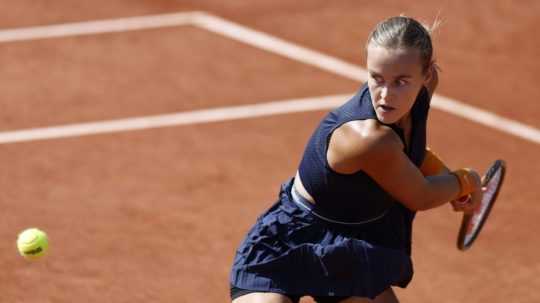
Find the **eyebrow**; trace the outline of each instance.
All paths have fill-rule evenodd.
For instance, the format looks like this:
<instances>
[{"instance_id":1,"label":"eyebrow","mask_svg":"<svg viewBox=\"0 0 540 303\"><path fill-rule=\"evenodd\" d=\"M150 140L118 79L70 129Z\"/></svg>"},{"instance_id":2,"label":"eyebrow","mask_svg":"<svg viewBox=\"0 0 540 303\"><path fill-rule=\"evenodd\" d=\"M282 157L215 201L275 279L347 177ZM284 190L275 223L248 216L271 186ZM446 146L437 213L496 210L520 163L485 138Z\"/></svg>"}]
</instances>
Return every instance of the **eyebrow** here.
<instances>
[{"instance_id":1,"label":"eyebrow","mask_svg":"<svg viewBox=\"0 0 540 303\"><path fill-rule=\"evenodd\" d=\"M412 78L412 76L407 74L401 74L396 77L396 79L411 78ZM381 75L373 71L369 70L368 71L371 75L381 77Z\"/></svg>"}]
</instances>

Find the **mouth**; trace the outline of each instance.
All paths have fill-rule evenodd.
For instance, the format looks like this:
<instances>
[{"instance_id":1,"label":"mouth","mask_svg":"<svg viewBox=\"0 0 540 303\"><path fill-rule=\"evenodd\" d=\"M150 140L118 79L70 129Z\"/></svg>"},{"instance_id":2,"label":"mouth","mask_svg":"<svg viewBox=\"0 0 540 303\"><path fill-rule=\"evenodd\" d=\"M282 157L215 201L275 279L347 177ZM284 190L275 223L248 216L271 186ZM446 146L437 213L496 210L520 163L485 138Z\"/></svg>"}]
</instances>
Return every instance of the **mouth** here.
<instances>
[{"instance_id":1,"label":"mouth","mask_svg":"<svg viewBox=\"0 0 540 303\"><path fill-rule=\"evenodd\" d=\"M396 108L385 105L379 105L379 108L384 112L390 112L396 109Z\"/></svg>"}]
</instances>

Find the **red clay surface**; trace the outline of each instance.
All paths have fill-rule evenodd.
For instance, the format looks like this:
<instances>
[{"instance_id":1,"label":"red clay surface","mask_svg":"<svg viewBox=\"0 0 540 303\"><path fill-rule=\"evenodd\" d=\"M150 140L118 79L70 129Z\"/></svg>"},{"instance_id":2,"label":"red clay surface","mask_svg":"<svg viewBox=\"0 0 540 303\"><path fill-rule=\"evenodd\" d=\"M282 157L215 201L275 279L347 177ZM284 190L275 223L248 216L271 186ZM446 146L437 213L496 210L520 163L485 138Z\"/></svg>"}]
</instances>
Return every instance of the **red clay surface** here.
<instances>
[{"instance_id":1,"label":"red clay surface","mask_svg":"<svg viewBox=\"0 0 540 303\"><path fill-rule=\"evenodd\" d=\"M0 176L0 240L0 302L228 302L228 273L235 247L257 216L274 201L280 183L293 174L308 136L324 112L315 112L65 139L0 145L3 172ZM320 95L350 93L360 84L189 26L173 28L0 44L3 100L0 127L5 130L141 116ZM193 10L206 11L363 66L362 44L374 23L388 16L403 13L430 21L440 11L445 23L436 36L436 49L443 71L439 93L540 128L540 95L536 79L540 64L535 58L540 41L534 37L540 5L536 0L513 5L501 0L487 3L480 1L416 1L412 7L405 1L339 1L258 1L257 6L241 0L228 5L218 1L97 1L83 2L59 1L18 1L5 5L0 13L0 28L10 28ZM453 167L471 166L483 171L495 157L507 160L509 167L507 182L488 224L474 247L466 253L458 252L454 244L461 216L446 206L417 215L413 247L416 275L408 290L397 290L402 302L539 302L540 245L534 232L540 228L537 185L540 181L540 167L533 156L540 154L540 146L436 110L430 117L429 143ZM38 262L29 263L17 255L15 241L18 232L35 225L50 234L50 254Z\"/></svg>"},{"instance_id":2,"label":"red clay surface","mask_svg":"<svg viewBox=\"0 0 540 303\"><path fill-rule=\"evenodd\" d=\"M358 84L335 75L239 43L204 30L188 26L173 28L23 42L0 45L4 55L0 60L4 70L4 92L10 96L10 102L6 104L2 118L3 129L14 129L161 114L206 108L265 102L291 98L336 94L355 91ZM326 84L314 87L313 82Z\"/></svg>"}]
</instances>

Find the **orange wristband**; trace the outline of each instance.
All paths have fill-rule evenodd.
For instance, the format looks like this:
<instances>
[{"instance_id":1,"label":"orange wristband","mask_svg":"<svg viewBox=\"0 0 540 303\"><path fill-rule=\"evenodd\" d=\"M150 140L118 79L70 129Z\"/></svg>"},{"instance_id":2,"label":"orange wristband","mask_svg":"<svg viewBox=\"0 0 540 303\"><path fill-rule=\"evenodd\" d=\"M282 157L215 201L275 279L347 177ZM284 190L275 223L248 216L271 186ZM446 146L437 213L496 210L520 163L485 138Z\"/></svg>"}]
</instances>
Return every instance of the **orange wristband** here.
<instances>
[{"instance_id":1,"label":"orange wristband","mask_svg":"<svg viewBox=\"0 0 540 303\"><path fill-rule=\"evenodd\" d=\"M437 175L445 171L446 167L446 166L438 156L428 148L427 148L425 153L425 157L420 168L420 170L424 176L430 176Z\"/></svg>"},{"instance_id":2,"label":"orange wristband","mask_svg":"<svg viewBox=\"0 0 540 303\"><path fill-rule=\"evenodd\" d=\"M460 185L460 192L457 198L460 198L465 196L473 192L475 188L474 183L471 178L470 169L466 168L462 168L452 172L450 173L457 177L458 180Z\"/></svg>"}]
</instances>

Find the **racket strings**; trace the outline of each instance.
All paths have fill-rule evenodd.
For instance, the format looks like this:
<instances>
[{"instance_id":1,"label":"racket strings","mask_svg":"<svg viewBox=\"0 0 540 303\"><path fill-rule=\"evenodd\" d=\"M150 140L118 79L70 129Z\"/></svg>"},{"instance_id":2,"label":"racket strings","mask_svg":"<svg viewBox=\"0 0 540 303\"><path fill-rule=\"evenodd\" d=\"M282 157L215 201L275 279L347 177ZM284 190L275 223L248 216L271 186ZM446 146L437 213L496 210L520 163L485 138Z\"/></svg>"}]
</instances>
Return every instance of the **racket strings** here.
<instances>
[{"instance_id":1,"label":"racket strings","mask_svg":"<svg viewBox=\"0 0 540 303\"><path fill-rule=\"evenodd\" d=\"M482 200L479 207L477 211L475 211L469 223L467 230L466 240L468 241L474 236L474 232L480 224L484 215L488 208L494 195L497 191L501 179L502 173L502 169L498 169L495 173L494 172L486 183L488 183L483 187L486 187L486 190L483 195Z\"/></svg>"}]
</instances>

